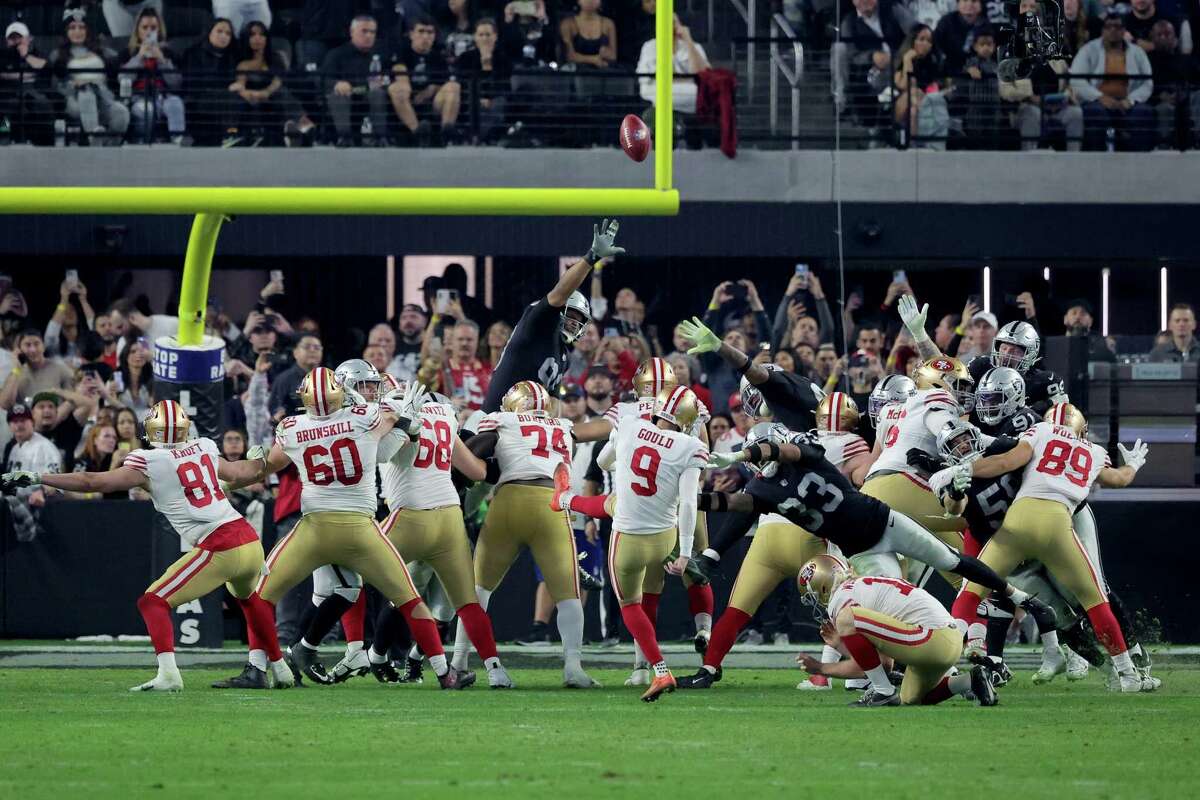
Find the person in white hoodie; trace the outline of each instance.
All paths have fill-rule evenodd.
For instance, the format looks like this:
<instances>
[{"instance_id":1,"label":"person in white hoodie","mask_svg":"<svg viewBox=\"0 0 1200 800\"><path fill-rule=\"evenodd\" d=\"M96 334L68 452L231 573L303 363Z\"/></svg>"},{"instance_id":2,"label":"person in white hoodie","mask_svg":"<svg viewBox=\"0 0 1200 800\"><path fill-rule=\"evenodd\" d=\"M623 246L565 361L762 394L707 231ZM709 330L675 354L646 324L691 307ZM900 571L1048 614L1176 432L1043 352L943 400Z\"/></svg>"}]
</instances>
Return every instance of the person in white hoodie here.
<instances>
[{"instance_id":1,"label":"person in white hoodie","mask_svg":"<svg viewBox=\"0 0 1200 800\"><path fill-rule=\"evenodd\" d=\"M1133 79L1117 77L1106 78L1072 77L1071 88L1083 108L1085 127L1084 139L1085 149L1098 150L1105 148L1109 129L1114 131L1112 146L1123 150L1146 151L1153 147L1156 122L1155 112L1147 103L1153 90L1152 69L1147 55L1141 48L1126 41L1124 21L1118 12L1110 12L1105 18L1101 36L1080 48L1071 65L1071 76L1126 75Z\"/></svg>"}]
</instances>

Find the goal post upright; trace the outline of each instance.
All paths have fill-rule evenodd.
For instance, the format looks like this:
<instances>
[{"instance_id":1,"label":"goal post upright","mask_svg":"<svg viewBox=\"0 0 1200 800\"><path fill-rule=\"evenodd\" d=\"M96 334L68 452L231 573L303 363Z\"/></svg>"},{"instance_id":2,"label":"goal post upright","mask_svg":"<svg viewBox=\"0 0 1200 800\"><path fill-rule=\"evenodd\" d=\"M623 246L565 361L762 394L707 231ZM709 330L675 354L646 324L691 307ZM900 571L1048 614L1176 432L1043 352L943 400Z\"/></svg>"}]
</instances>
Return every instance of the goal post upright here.
<instances>
[{"instance_id":1,"label":"goal post upright","mask_svg":"<svg viewBox=\"0 0 1200 800\"><path fill-rule=\"evenodd\" d=\"M656 42L654 154L655 172L655 190L671 192L673 180L673 101L674 23L673 0L656 0Z\"/></svg>"}]
</instances>

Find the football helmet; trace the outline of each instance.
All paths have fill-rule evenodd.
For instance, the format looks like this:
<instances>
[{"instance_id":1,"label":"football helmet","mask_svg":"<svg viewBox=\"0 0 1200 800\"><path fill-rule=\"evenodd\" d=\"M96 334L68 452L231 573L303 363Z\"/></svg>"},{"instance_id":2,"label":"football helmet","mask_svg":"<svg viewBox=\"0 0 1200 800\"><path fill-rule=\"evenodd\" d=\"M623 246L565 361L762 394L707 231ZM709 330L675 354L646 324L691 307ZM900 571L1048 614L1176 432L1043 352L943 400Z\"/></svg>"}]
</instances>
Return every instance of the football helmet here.
<instances>
[{"instance_id":1,"label":"football helmet","mask_svg":"<svg viewBox=\"0 0 1200 800\"><path fill-rule=\"evenodd\" d=\"M748 432L742 444L742 449L764 441L779 445L791 442L793 438L793 432L781 423L761 422L752 427ZM778 462L771 462L764 464L744 463L744 465L752 472L767 478L772 477L778 469Z\"/></svg>"},{"instance_id":2,"label":"football helmet","mask_svg":"<svg viewBox=\"0 0 1200 800\"><path fill-rule=\"evenodd\" d=\"M1054 425L1072 430L1078 438L1082 439L1086 437L1088 426L1087 420L1079 409L1070 403L1062 403L1051 406L1044 416L1044 420Z\"/></svg>"},{"instance_id":3,"label":"football helmet","mask_svg":"<svg viewBox=\"0 0 1200 800\"><path fill-rule=\"evenodd\" d=\"M317 367L306 374L297 392L308 416L320 418L325 417L344 407L346 396L344 389L336 377L334 371L324 367Z\"/></svg>"},{"instance_id":4,"label":"football helmet","mask_svg":"<svg viewBox=\"0 0 1200 800\"><path fill-rule=\"evenodd\" d=\"M860 417L860 412L853 398L847 393L836 391L823 398L818 405L815 415L818 430L835 432L842 431L852 431L857 427Z\"/></svg>"},{"instance_id":5,"label":"football helmet","mask_svg":"<svg viewBox=\"0 0 1200 800\"><path fill-rule=\"evenodd\" d=\"M983 375L975 392L975 411L981 421L988 425L996 425L1014 415L1025 403L1025 382L1019 371L1009 367L995 367Z\"/></svg>"},{"instance_id":6,"label":"football helmet","mask_svg":"<svg viewBox=\"0 0 1200 800\"><path fill-rule=\"evenodd\" d=\"M652 357L642 363L634 376L633 383L638 398L656 398L663 390L673 388L678 384L672 367L664 358Z\"/></svg>"},{"instance_id":7,"label":"football helmet","mask_svg":"<svg viewBox=\"0 0 1200 800\"><path fill-rule=\"evenodd\" d=\"M568 344L573 344L581 338L591 318L591 311L589 302L581 292L577 290L571 293L561 314L559 330L564 341Z\"/></svg>"},{"instance_id":8,"label":"football helmet","mask_svg":"<svg viewBox=\"0 0 1200 800\"><path fill-rule=\"evenodd\" d=\"M690 388L679 386L663 389L656 397L654 405L653 416L667 421L673 424L681 431L689 431L699 417L699 400Z\"/></svg>"},{"instance_id":9,"label":"football helmet","mask_svg":"<svg viewBox=\"0 0 1200 800\"><path fill-rule=\"evenodd\" d=\"M917 392L917 388L913 380L903 375L886 375L876 384L868 398L868 413L873 426L877 427L879 415L885 406L894 403L904 403Z\"/></svg>"},{"instance_id":10,"label":"football helmet","mask_svg":"<svg viewBox=\"0 0 1200 800\"><path fill-rule=\"evenodd\" d=\"M182 405L174 400L162 400L155 403L150 409L143 422L146 438L151 446L156 448L173 447L188 440L190 431L191 422Z\"/></svg>"},{"instance_id":11,"label":"football helmet","mask_svg":"<svg viewBox=\"0 0 1200 800\"><path fill-rule=\"evenodd\" d=\"M846 561L839 557L829 554L820 554L806 562L801 568L797 576L797 585L801 594L801 600L812 608L814 615L818 621L825 622L829 618L827 606L836 588L853 577L853 573Z\"/></svg>"},{"instance_id":12,"label":"football helmet","mask_svg":"<svg viewBox=\"0 0 1200 800\"><path fill-rule=\"evenodd\" d=\"M955 399L963 413L970 413L975 403L974 381L965 364L959 359L946 356L938 356L921 364L913 373L913 380L918 390L934 388L944 389Z\"/></svg>"},{"instance_id":13,"label":"football helmet","mask_svg":"<svg viewBox=\"0 0 1200 800\"><path fill-rule=\"evenodd\" d=\"M407 387L407 382L402 382L389 373L383 371L380 375L380 395L385 396L398 390L402 392Z\"/></svg>"},{"instance_id":14,"label":"football helmet","mask_svg":"<svg viewBox=\"0 0 1200 800\"><path fill-rule=\"evenodd\" d=\"M740 381L739 387L744 411L751 416L758 418L767 417L773 415L759 388L750 382L744 374ZM769 372L776 371L782 371L782 367L771 363L761 365Z\"/></svg>"},{"instance_id":15,"label":"football helmet","mask_svg":"<svg viewBox=\"0 0 1200 800\"><path fill-rule=\"evenodd\" d=\"M985 447L982 435L976 427L967 422L956 419L946 423L938 434L936 441L937 450L944 462L952 466L970 463L982 457Z\"/></svg>"},{"instance_id":16,"label":"football helmet","mask_svg":"<svg viewBox=\"0 0 1200 800\"><path fill-rule=\"evenodd\" d=\"M990 360L994 367L1006 367L1014 369L1023 374L1029 370L1037 360L1040 350L1040 336L1032 325L1023 321L1015 321L1004 324L996 334L993 340ZM1002 353L1000 349L1003 344L1022 349L1019 355L1014 352Z\"/></svg>"},{"instance_id":17,"label":"football helmet","mask_svg":"<svg viewBox=\"0 0 1200 800\"><path fill-rule=\"evenodd\" d=\"M503 411L519 413L525 413L543 416L547 415L550 403L550 395L546 388L536 381L521 381L510 388L501 401L501 407Z\"/></svg>"},{"instance_id":18,"label":"football helmet","mask_svg":"<svg viewBox=\"0 0 1200 800\"><path fill-rule=\"evenodd\" d=\"M334 371L335 377L344 389L347 405L361 405L378 402L382 395L382 377L375 367L363 359L350 359L341 363Z\"/></svg>"}]
</instances>

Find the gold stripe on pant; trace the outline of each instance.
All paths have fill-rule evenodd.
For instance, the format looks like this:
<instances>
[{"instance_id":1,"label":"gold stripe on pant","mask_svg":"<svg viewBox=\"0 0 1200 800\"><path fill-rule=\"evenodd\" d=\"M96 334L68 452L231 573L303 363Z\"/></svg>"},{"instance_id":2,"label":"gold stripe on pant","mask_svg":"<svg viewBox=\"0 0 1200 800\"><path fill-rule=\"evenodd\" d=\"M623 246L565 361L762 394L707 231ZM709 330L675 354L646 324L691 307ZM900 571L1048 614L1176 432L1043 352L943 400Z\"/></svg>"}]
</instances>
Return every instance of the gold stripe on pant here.
<instances>
[{"instance_id":1,"label":"gold stripe on pant","mask_svg":"<svg viewBox=\"0 0 1200 800\"><path fill-rule=\"evenodd\" d=\"M146 594L157 594L164 599L173 608L202 597L226 583L234 596L243 599L249 597L261 575L264 561L261 541L255 540L224 551L211 551L200 548L192 548L172 565L146 589Z\"/></svg>"},{"instance_id":2,"label":"gold stripe on pant","mask_svg":"<svg viewBox=\"0 0 1200 800\"><path fill-rule=\"evenodd\" d=\"M927 629L865 607L857 606L852 608L856 630L870 641L879 652L906 666L905 676L900 688L900 696L902 704L921 704L924 698L959 660L962 652L962 635L955 627Z\"/></svg>"}]
</instances>

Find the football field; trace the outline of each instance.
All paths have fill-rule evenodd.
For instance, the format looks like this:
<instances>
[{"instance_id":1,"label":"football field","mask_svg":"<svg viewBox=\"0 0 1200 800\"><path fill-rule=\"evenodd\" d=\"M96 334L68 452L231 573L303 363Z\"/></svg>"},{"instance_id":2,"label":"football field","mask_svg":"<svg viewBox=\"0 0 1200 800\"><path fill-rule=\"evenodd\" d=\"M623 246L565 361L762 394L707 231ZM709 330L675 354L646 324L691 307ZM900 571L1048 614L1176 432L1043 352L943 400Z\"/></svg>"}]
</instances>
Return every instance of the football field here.
<instances>
[{"instance_id":1,"label":"football field","mask_svg":"<svg viewBox=\"0 0 1200 800\"><path fill-rule=\"evenodd\" d=\"M178 695L130 694L127 687L151 677L153 668L46 669L0 667L0 798L145 798L438 796L445 797L682 797L707 798L812 797L1180 798L1194 791L1200 748L1200 671L1188 665L1157 668L1165 686L1156 694L1125 696L1108 692L1096 670L1084 682L1032 687L1027 667L1001 693L1000 706L984 709L958 699L930 708L848 709L845 690L806 694L793 689L802 674L784 669L732 669L712 691L675 693L650 706L637 701L639 691L622 686L627 670L592 668L603 690L562 691L557 669L517 667L514 691L441 692L432 680L418 686L379 685L369 676L334 687L252 692L210 690L207 683L237 671L209 666L183 668L187 689Z\"/></svg>"}]
</instances>

